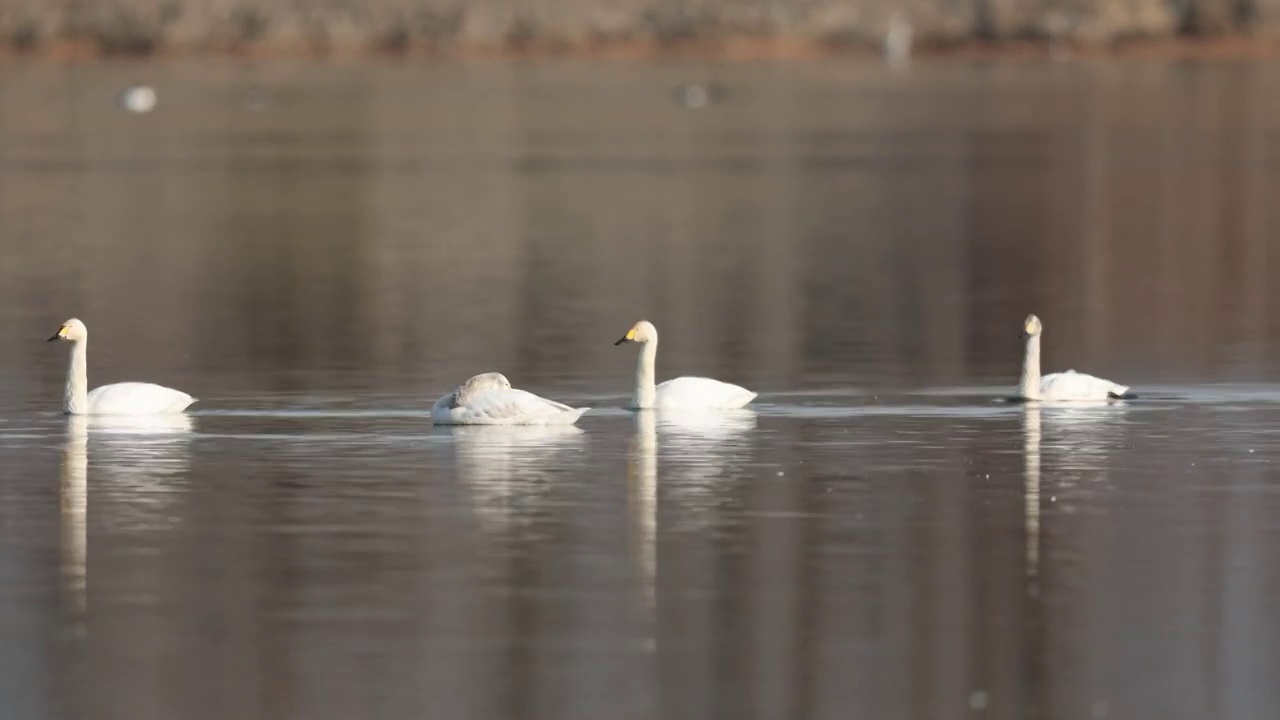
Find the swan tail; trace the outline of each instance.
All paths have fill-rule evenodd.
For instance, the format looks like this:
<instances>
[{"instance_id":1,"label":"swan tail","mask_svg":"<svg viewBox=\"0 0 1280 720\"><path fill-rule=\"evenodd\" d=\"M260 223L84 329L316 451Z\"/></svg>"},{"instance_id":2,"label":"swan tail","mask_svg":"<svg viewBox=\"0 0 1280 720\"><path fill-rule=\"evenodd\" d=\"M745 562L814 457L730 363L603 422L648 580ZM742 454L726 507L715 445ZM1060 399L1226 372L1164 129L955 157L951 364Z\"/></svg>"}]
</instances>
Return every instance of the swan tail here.
<instances>
[{"instance_id":1,"label":"swan tail","mask_svg":"<svg viewBox=\"0 0 1280 720\"><path fill-rule=\"evenodd\" d=\"M1108 397L1118 399L1129 399L1135 396L1130 391L1130 387L1111 382L1107 394Z\"/></svg>"}]
</instances>

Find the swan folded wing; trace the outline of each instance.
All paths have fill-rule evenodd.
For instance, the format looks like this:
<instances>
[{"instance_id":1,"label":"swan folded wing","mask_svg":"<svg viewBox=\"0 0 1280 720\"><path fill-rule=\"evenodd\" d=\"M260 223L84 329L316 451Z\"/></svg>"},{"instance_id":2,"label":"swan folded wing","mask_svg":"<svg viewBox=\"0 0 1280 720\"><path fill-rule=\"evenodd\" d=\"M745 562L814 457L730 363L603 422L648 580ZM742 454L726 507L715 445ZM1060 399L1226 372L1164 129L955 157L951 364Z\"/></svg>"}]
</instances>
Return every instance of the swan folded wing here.
<instances>
[{"instance_id":1,"label":"swan folded wing","mask_svg":"<svg viewBox=\"0 0 1280 720\"><path fill-rule=\"evenodd\" d=\"M438 415L442 416L447 415L449 411L461 407L461 403L458 400L458 395L455 390L439 398L433 405L431 411L433 419Z\"/></svg>"},{"instance_id":2,"label":"swan folded wing","mask_svg":"<svg viewBox=\"0 0 1280 720\"><path fill-rule=\"evenodd\" d=\"M136 382L124 382L101 386L88 393L86 397L89 412L93 414L116 415L147 414L180 413L197 400L187 393L150 383Z\"/></svg>"},{"instance_id":3,"label":"swan folded wing","mask_svg":"<svg viewBox=\"0 0 1280 720\"><path fill-rule=\"evenodd\" d=\"M1117 384L1108 380L1071 370L1065 372L1046 375L1041 378L1040 393L1044 400L1104 400L1110 398L1121 398L1128 393L1129 387Z\"/></svg>"},{"instance_id":4,"label":"swan folded wing","mask_svg":"<svg viewBox=\"0 0 1280 720\"><path fill-rule=\"evenodd\" d=\"M740 408L751 402L758 394L740 386L704 377L685 376L663 382L656 387L656 403L659 408L718 409L727 409Z\"/></svg>"},{"instance_id":5,"label":"swan folded wing","mask_svg":"<svg viewBox=\"0 0 1280 720\"><path fill-rule=\"evenodd\" d=\"M436 403L432 415L435 422L442 424L508 424L512 425L573 424L589 408L573 408L567 405L540 397L524 390L504 389L476 393L467 398L464 405L449 408L450 399L448 395Z\"/></svg>"}]
</instances>

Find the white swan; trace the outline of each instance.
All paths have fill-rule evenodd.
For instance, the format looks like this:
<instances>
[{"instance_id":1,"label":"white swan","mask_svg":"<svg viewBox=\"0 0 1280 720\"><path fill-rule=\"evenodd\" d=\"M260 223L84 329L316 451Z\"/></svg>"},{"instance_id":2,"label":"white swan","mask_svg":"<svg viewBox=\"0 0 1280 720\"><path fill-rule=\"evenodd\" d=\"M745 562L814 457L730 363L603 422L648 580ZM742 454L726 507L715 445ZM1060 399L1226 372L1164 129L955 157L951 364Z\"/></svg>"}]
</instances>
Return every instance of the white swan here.
<instances>
[{"instance_id":1,"label":"white swan","mask_svg":"<svg viewBox=\"0 0 1280 720\"><path fill-rule=\"evenodd\" d=\"M1071 401L1121 399L1135 397L1129 394L1129 387L1073 370L1041 376L1040 371L1040 340L1042 325L1038 317L1033 314L1026 318L1022 335L1026 341L1023 369L1019 387L1019 398L1026 400L1067 400Z\"/></svg>"},{"instance_id":2,"label":"white swan","mask_svg":"<svg viewBox=\"0 0 1280 720\"><path fill-rule=\"evenodd\" d=\"M658 341L658 334L653 324L642 320L634 325L615 345L619 345L625 342L636 342L642 345L636 372L635 389L629 409L729 409L740 408L751 402L758 394L739 386L704 377L685 376L666 381L655 386L655 366Z\"/></svg>"},{"instance_id":3,"label":"white swan","mask_svg":"<svg viewBox=\"0 0 1280 720\"><path fill-rule=\"evenodd\" d=\"M433 423L445 425L572 425L590 408L573 408L564 404L543 398L523 390L513 389L508 379L500 373L493 372L477 375L467 380L452 392L440 398L433 406L431 413Z\"/></svg>"},{"instance_id":4,"label":"white swan","mask_svg":"<svg viewBox=\"0 0 1280 720\"><path fill-rule=\"evenodd\" d=\"M64 413L72 415L130 415L179 413L198 400L187 393L150 383L126 382L101 386L89 392L87 388L87 329L82 321L72 318L63 323L49 341L68 341L72 345L63 405Z\"/></svg>"}]
</instances>

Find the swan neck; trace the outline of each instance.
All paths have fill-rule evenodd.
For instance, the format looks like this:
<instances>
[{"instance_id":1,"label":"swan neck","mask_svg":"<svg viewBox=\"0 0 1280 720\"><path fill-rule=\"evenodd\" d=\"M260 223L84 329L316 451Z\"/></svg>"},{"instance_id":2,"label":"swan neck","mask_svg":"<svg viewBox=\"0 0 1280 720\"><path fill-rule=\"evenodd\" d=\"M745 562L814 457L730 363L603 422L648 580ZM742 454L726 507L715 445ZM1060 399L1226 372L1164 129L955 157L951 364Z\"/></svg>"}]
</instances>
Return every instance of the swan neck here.
<instances>
[{"instance_id":1,"label":"swan neck","mask_svg":"<svg viewBox=\"0 0 1280 720\"><path fill-rule=\"evenodd\" d=\"M72 343L70 354L70 360L64 396L64 412L71 414L81 414L87 412L87 338Z\"/></svg>"},{"instance_id":2,"label":"swan neck","mask_svg":"<svg viewBox=\"0 0 1280 720\"><path fill-rule=\"evenodd\" d=\"M642 344L637 366L635 384L635 392L633 398L633 407L640 409L650 408L654 407L656 394L655 383L655 371L657 344L658 339L654 338Z\"/></svg>"},{"instance_id":3,"label":"swan neck","mask_svg":"<svg viewBox=\"0 0 1280 720\"><path fill-rule=\"evenodd\" d=\"M1019 390L1020 396L1026 399L1040 399L1040 381L1041 377L1040 360L1040 352L1041 344L1039 335L1027 337L1023 367Z\"/></svg>"}]
</instances>

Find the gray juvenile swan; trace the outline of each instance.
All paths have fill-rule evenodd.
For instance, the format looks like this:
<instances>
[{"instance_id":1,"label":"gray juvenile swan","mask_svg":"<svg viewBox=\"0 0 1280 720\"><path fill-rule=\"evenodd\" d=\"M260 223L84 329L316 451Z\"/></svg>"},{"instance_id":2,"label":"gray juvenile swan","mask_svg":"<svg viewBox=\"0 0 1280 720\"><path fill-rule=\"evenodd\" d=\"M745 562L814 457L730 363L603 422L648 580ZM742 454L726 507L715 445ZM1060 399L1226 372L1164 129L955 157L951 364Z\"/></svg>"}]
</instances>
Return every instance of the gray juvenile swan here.
<instances>
[{"instance_id":1,"label":"gray juvenile swan","mask_svg":"<svg viewBox=\"0 0 1280 720\"><path fill-rule=\"evenodd\" d=\"M67 415L133 415L181 413L197 399L186 393L151 383L125 382L100 386L89 393L87 379L87 329L82 321L72 318L63 323L49 341L65 341L71 343L70 363L65 387L63 409Z\"/></svg>"},{"instance_id":2,"label":"gray juvenile swan","mask_svg":"<svg viewBox=\"0 0 1280 720\"><path fill-rule=\"evenodd\" d=\"M473 376L434 404L431 413L433 423L444 425L572 425L590 408L574 408L512 387L508 379L500 373L492 372Z\"/></svg>"},{"instance_id":3,"label":"gray juvenile swan","mask_svg":"<svg viewBox=\"0 0 1280 720\"><path fill-rule=\"evenodd\" d=\"M1043 326L1038 317L1033 314L1026 318L1022 335L1026 342L1022 375L1020 380L1018 398L1024 400L1065 400L1069 401L1122 399L1135 397L1129 393L1129 387L1073 370L1041 376L1040 371L1040 342Z\"/></svg>"}]
</instances>

